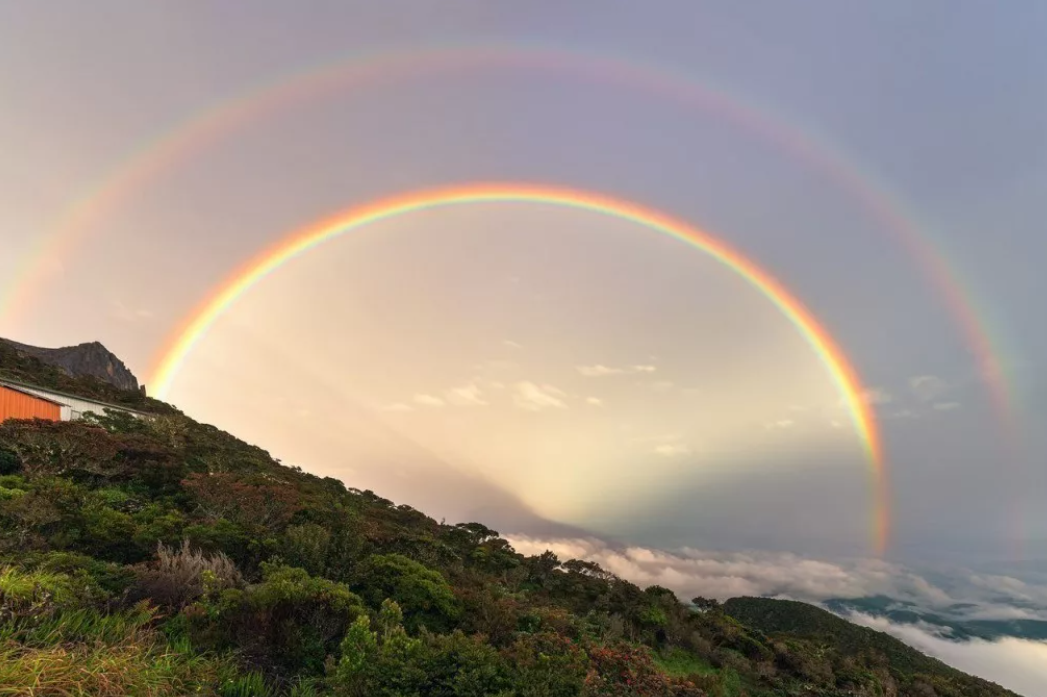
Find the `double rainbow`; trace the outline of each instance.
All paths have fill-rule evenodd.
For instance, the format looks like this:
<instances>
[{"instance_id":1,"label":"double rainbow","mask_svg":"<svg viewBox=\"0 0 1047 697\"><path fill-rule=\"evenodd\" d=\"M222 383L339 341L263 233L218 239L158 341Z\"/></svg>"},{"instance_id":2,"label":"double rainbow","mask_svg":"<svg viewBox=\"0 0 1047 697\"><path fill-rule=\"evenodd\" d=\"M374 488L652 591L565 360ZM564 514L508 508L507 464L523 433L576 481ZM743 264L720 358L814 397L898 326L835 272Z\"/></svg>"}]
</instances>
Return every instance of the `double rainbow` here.
<instances>
[{"instance_id":1,"label":"double rainbow","mask_svg":"<svg viewBox=\"0 0 1047 697\"><path fill-rule=\"evenodd\" d=\"M242 295L281 266L332 239L376 222L423 210L486 202L532 202L590 211L631 222L676 239L711 256L741 276L772 303L797 328L829 372L846 405L869 464L872 487L872 545L878 554L885 552L890 534L889 484L887 468L875 418L857 374L838 345L801 302L768 272L721 240L681 220L634 203L596 193L549 186L509 183L480 183L411 192L348 210L292 233L233 272L189 316L160 351L150 382L157 397L164 398L192 349L215 323Z\"/></svg>"}]
</instances>

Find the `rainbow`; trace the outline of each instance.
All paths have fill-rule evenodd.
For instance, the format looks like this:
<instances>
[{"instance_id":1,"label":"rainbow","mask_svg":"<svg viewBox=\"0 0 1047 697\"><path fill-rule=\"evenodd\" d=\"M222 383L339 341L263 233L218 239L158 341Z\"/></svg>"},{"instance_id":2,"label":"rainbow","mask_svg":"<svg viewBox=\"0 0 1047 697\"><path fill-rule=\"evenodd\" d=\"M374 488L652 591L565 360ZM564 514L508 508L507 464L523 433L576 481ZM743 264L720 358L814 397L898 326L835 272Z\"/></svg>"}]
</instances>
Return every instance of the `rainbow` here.
<instances>
[{"instance_id":1,"label":"rainbow","mask_svg":"<svg viewBox=\"0 0 1047 697\"><path fill-rule=\"evenodd\" d=\"M541 185L480 183L418 191L388 198L341 213L284 237L228 276L183 322L158 354L150 382L157 397L164 398L191 351L213 325L247 291L283 265L330 240L372 223L422 210L485 202L526 202L548 204L596 212L638 224L678 240L709 255L737 273L772 302L799 331L829 371L846 404L869 463L873 482L872 544L879 555L886 551L890 527L888 474L876 421L858 376L841 349L807 309L778 281L754 262L715 237L684 222L640 205L595 193Z\"/></svg>"},{"instance_id":2,"label":"rainbow","mask_svg":"<svg viewBox=\"0 0 1047 697\"><path fill-rule=\"evenodd\" d=\"M1011 388L988 323L946 259L924 237L900 204L871 174L856 167L824 138L813 138L767 108L757 108L720 89L699 85L676 73L590 53L539 46L498 44L467 47L435 47L368 54L269 80L173 125L152 141L132 152L58 216L39 246L0 291L0 321L5 326L21 323L48 279L49 262L67 257L77 244L109 214L160 175L213 142L255 120L300 102L394 79L418 79L470 69L490 70L518 67L548 71L554 74L619 83L710 113L770 143L814 169L854 198L877 222L898 239L936 289L960 329L991 394L1000 423L1009 440L1014 438L1015 418Z\"/></svg>"}]
</instances>

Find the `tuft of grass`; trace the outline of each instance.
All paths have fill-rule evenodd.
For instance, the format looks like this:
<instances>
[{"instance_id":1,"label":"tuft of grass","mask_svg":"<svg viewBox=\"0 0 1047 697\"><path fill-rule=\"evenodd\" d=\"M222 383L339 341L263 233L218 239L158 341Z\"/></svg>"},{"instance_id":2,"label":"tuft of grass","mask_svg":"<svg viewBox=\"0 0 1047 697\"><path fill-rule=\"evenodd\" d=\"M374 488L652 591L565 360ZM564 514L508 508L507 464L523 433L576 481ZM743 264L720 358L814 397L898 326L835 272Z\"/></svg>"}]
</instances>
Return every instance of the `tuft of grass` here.
<instances>
[{"instance_id":1,"label":"tuft of grass","mask_svg":"<svg viewBox=\"0 0 1047 697\"><path fill-rule=\"evenodd\" d=\"M67 603L75 598L70 577L66 574L43 571L26 572L11 566L0 567L0 608L9 612L25 611L35 606Z\"/></svg>"},{"instance_id":2,"label":"tuft of grass","mask_svg":"<svg viewBox=\"0 0 1047 697\"><path fill-rule=\"evenodd\" d=\"M192 694L213 694L212 686L218 682L223 667L213 659L171 653L145 643L127 641L116 645L99 643L41 648L29 648L10 641L0 642L0 695L75 697L179 697Z\"/></svg>"},{"instance_id":3,"label":"tuft of grass","mask_svg":"<svg viewBox=\"0 0 1047 697\"><path fill-rule=\"evenodd\" d=\"M221 697L275 697L275 692L266 683L261 673L251 672L246 674L228 678L219 686L218 693Z\"/></svg>"},{"instance_id":4,"label":"tuft of grass","mask_svg":"<svg viewBox=\"0 0 1047 697\"><path fill-rule=\"evenodd\" d=\"M683 649L674 647L666 651L662 651L653 655L654 662L662 672L670 676L686 678L695 675L710 675L719 672L706 659Z\"/></svg>"},{"instance_id":5,"label":"tuft of grass","mask_svg":"<svg viewBox=\"0 0 1047 697\"><path fill-rule=\"evenodd\" d=\"M30 647L43 648L70 642L93 642L114 643L136 639L147 630L156 617L156 610L143 601L128 611L106 614L90 608L61 611L30 617L23 617L0 624L0 640L17 641Z\"/></svg>"}]
</instances>

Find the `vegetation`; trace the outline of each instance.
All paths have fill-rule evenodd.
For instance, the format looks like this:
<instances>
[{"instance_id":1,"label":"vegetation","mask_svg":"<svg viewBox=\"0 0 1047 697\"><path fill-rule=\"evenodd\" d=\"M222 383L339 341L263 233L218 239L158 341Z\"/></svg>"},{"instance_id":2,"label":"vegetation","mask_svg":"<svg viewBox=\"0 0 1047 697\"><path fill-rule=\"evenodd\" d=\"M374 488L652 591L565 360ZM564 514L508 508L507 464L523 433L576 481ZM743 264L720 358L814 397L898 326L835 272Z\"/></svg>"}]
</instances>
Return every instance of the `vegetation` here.
<instances>
[{"instance_id":1,"label":"vegetation","mask_svg":"<svg viewBox=\"0 0 1047 697\"><path fill-rule=\"evenodd\" d=\"M144 421L118 414L83 422L8 421L0 425L0 695L212 695L238 697L286 695L500 697L822 695L1008 695L1007 691L944 666L885 636L863 630L809 606L756 599L683 603L664 587L639 588L590 562L517 554L497 532L477 523L446 525L366 491L280 465L263 451L163 406Z\"/></svg>"}]
</instances>

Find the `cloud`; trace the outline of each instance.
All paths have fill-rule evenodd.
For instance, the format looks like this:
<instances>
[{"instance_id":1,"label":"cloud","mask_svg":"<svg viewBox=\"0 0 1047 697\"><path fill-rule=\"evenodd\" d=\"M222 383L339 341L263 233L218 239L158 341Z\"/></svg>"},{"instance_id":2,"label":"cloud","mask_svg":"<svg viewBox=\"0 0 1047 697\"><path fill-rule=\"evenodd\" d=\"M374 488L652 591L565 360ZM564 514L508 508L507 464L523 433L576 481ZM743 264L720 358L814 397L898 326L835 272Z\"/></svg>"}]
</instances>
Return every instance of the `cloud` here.
<instances>
[{"instance_id":1,"label":"cloud","mask_svg":"<svg viewBox=\"0 0 1047 697\"><path fill-rule=\"evenodd\" d=\"M504 346L513 349L519 349L523 348L521 344L517 342L507 339L502 342Z\"/></svg>"},{"instance_id":2,"label":"cloud","mask_svg":"<svg viewBox=\"0 0 1047 697\"><path fill-rule=\"evenodd\" d=\"M800 600L817 601L829 598L856 598L874 595L885 595L946 603L952 600L946 593L900 567L878 560L859 560L845 564L814 560L789 553L765 552L719 552L684 547L672 552L632 545L616 546L597 538L542 539L509 535L510 543L523 554L539 554L549 548L562 559L578 558L595 561L605 568L642 586L662 585L675 591L682 599L699 595L723 599L743 595L762 595L785 596Z\"/></svg>"},{"instance_id":3,"label":"cloud","mask_svg":"<svg viewBox=\"0 0 1047 697\"><path fill-rule=\"evenodd\" d=\"M154 315L152 311L140 308L136 309L131 308L119 300L115 300L112 304L112 314L117 319L126 322L136 322L153 319Z\"/></svg>"},{"instance_id":4,"label":"cloud","mask_svg":"<svg viewBox=\"0 0 1047 697\"><path fill-rule=\"evenodd\" d=\"M960 408L961 404L955 401L948 401L944 402L935 402L932 406L934 410L941 411L947 411L954 410Z\"/></svg>"},{"instance_id":5,"label":"cloud","mask_svg":"<svg viewBox=\"0 0 1047 697\"><path fill-rule=\"evenodd\" d=\"M910 378L909 382L909 386L915 397L921 401L928 402L933 400L945 393L948 389L948 385L942 378L932 375L921 375Z\"/></svg>"},{"instance_id":6,"label":"cloud","mask_svg":"<svg viewBox=\"0 0 1047 697\"><path fill-rule=\"evenodd\" d=\"M522 554L539 554L549 548L562 559L578 558L595 561L612 572L642 586L657 584L670 588L684 599L699 595L724 599L741 595L784 597L816 603L829 599L855 599L876 596L885 596L961 620L978 617L1003 619L1014 617L1016 607L1022 604L1041 610L1022 617L1039 620L1047 611L1047 585L1036 585L1008 576L979 575L958 569L949 576L951 586L947 588L932 582L919 573L902 565L874 558L857 558L833 561L821 560L792 553L746 550L729 552L683 547L671 551L626 544L618 544L593 536L545 539L524 535L509 535L510 542Z\"/></svg>"},{"instance_id":7,"label":"cloud","mask_svg":"<svg viewBox=\"0 0 1047 697\"><path fill-rule=\"evenodd\" d=\"M691 454L692 451L690 447L684 444L672 443L667 443L656 446L653 451L655 454L666 457L673 457Z\"/></svg>"},{"instance_id":8,"label":"cloud","mask_svg":"<svg viewBox=\"0 0 1047 697\"><path fill-rule=\"evenodd\" d=\"M894 400L893 396L885 389L873 387L866 390L865 391L862 396L863 400L868 404L873 405L880 405L890 403Z\"/></svg>"},{"instance_id":9,"label":"cloud","mask_svg":"<svg viewBox=\"0 0 1047 697\"><path fill-rule=\"evenodd\" d=\"M790 428L795 425L795 420L786 418L765 424L765 428L770 429L783 429Z\"/></svg>"},{"instance_id":10,"label":"cloud","mask_svg":"<svg viewBox=\"0 0 1047 697\"><path fill-rule=\"evenodd\" d=\"M593 406L603 406L604 403L602 399L595 397L590 396L586 398L586 403Z\"/></svg>"},{"instance_id":11,"label":"cloud","mask_svg":"<svg viewBox=\"0 0 1047 697\"><path fill-rule=\"evenodd\" d=\"M482 398L482 392L479 386L474 382L466 385L449 389L444 394L444 398L448 404L458 406L483 406L489 403Z\"/></svg>"},{"instance_id":12,"label":"cloud","mask_svg":"<svg viewBox=\"0 0 1047 697\"><path fill-rule=\"evenodd\" d=\"M962 642L947 640L918 626L897 624L883 618L859 614L847 617L852 621L892 635L909 645L962 671L984 678L1027 697L1047 697L1047 643L1011 638L1004 638L996 641L974 640Z\"/></svg>"},{"instance_id":13,"label":"cloud","mask_svg":"<svg viewBox=\"0 0 1047 697\"><path fill-rule=\"evenodd\" d=\"M586 377L603 377L613 375L648 373L656 372L657 368L653 365L637 365L622 367L610 367L600 364L585 366L578 366L577 369L580 374Z\"/></svg>"},{"instance_id":14,"label":"cloud","mask_svg":"<svg viewBox=\"0 0 1047 697\"><path fill-rule=\"evenodd\" d=\"M562 399L567 396L563 391L550 385L540 385L527 381L515 383L513 397L514 402L519 408L529 411L539 411L550 408L564 409L568 407Z\"/></svg>"},{"instance_id":15,"label":"cloud","mask_svg":"<svg viewBox=\"0 0 1047 697\"><path fill-rule=\"evenodd\" d=\"M661 380L650 383L650 387L655 391L660 392L667 392L672 390L676 385L671 381L665 380Z\"/></svg>"},{"instance_id":16,"label":"cloud","mask_svg":"<svg viewBox=\"0 0 1047 697\"><path fill-rule=\"evenodd\" d=\"M416 394L413 398L414 402L420 405L432 407L443 407L445 403L441 398L427 394Z\"/></svg>"}]
</instances>

